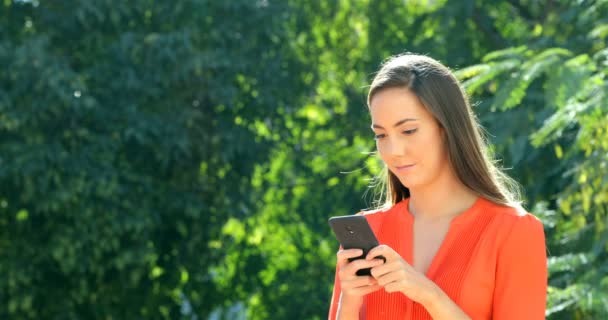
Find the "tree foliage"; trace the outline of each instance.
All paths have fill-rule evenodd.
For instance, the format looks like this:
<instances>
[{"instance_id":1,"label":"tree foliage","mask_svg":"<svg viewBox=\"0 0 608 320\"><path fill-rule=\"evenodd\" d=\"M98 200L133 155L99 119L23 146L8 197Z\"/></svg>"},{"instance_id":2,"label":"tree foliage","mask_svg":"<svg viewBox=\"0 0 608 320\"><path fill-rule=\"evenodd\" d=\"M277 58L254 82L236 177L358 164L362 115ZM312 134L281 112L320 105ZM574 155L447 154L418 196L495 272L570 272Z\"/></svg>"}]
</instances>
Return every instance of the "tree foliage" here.
<instances>
[{"instance_id":1,"label":"tree foliage","mask_svg":"<svg viewBox=\"0 0 608 320\"><path fill-rule=\"evenodd\" d=\"M459 74L473 95L485 97L482 105L491 110L503 111L489 118L493 124L491 132L502 132L497 139L501 152L508 153L515 166L515 173L531 193L535 211L544 221L548 232L550 282L547 316L552 319L572 319L603 318L608 315L608 283L607 270L608 230L606 226L608 219L608 157L607 104L608 48L606 48L606 21L602 20L608 12L608 2L600 1L583 6L569 6L567 2L560 3L556 9L548 14L547 20L553 21L540 27L541 31L529 39L527 45L495 51L486 55L480 63L460 70ZM520 121L509 121L509 127L515 126L514 131L498 123L497 118L506 116L510 119L517 117ZM556 32L568 20L574 27Z\"/></svg>"},{"instance_id":2,"label":"tree foliage","mask_svg":"<svg viewBox=\"0 0 608 320\"><path fill-rule=\"evenodd\" d=\"M272 135L284 135L285 128L275 112L297 106L304 85L301 77L294 77L302 64L290 47L281 44L288 39L289 8L280 3L194 1L164 2L64 1L60 2L6 1L1 5L0 80L0 201L2 213L0 220L0 272L7 276L0 278L1 317L48 318L176 318L196 314L203 317L224 300L207 268L222 257L209 247L229 217L238 218L248 215L255 200L247 197L255 163L266 162L272 140L252 132L252 126L272 128Z\"/></svg>"},{"instance_id":3,"label":"tree foliage","mask_svg":"<svg viewBox=\"0 0 608 320\"><path fill-rule=\"evenodd\" d=\"M454 68L466 87L502 165L525 187L528 209L542 218L546 228L551 276L547 316L551 319L603 318L608 314L608 228L608 113L606 92L608 67L608 1L527 1L241 1L35 1L19 0L0 3L0 274L0 318L180 318L325 319L333 283L336 243L327 225L327 217L352 213L371 206L373 177L380 172L366 108L366 88L380 62L390 55L406 51L427 53Z\"/></svg>"}]
</instances>

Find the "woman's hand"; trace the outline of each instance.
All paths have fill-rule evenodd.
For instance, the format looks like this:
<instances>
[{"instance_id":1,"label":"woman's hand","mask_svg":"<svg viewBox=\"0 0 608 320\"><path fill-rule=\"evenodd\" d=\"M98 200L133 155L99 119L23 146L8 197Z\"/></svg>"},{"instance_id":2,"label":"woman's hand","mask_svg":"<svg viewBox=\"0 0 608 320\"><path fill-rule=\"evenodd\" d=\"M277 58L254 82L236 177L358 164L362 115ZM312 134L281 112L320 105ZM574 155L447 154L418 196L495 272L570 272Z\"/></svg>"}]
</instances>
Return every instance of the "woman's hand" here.
<instances>
[{"instance_id":1,"label":"woman's hand","mask_svg":"<svg viewBox=\"0 0 608 320\"><path fill-rule=\"evenodd\" d=\"M356 273L359 269L376 267L382 264L383 260L373 260L359 259L349 262L349 258L356 258L363 255L363 251L359 249L350 249L348 250L340 250L337 254L338 278L340 282L341 292L340 300L337 315L337 319L359 319L359 313L364 301L364 296L382 288L372 276L357 276Z\"/></svg>"},{"instance_id":2,"label":"woman's hand","mask_svg":"<svg viewBox=\"0 0 608 320\"><path fill-rule=\"evenodd\" d=\"M365 260L373 261L375 257L382 255L386 258L386 262L382 265L372 268L371 271L372 276L377 280L378 285L383 286L386 292L401 292L413 300L424 305L429 296L433 294L435 289L437 288L435 284L424 275L417 271L400 256L400 255L387 245L380 245L370 250Z\"/></svg>"},{"instance_id":3,"label":"woman's hand","mask_svg":"<svg viewBox=\"0 0 608 320\"><path fill-rule=\"evenodd\" d=\"M359 249L350 249L346 250L340 250L337 254L337 264L339 269L338 274L341 289L344 299L362 300L363 296L380 289L381 287L373 276L357 276L356 273L359 269L376 267L382 265L384 261L377 259L358 259L351 262L348 261L349 258L355 258L360 256L364 253Z\"/></svg>"},{"instance_id":4,"label":"woman's hand","mask_svg":"<svg viewBox=\"0 0 608 320\"><path fill-rule=\"evenodd\" d=\"M454 320L458 319L467 320L471 320L459 306L455 303L432 281L423 274L417 271L400 256L400 255L387 245L380 245L370 250L365 260L373 261L374 257L383 256L386 258L386 262L382 265L371 268L371 274L377 281L378 285L382 286L388 292L401 292L407 296L412 300L422 304L429 313L433 319L447 319Z\"/></svg>"}]
</instances>

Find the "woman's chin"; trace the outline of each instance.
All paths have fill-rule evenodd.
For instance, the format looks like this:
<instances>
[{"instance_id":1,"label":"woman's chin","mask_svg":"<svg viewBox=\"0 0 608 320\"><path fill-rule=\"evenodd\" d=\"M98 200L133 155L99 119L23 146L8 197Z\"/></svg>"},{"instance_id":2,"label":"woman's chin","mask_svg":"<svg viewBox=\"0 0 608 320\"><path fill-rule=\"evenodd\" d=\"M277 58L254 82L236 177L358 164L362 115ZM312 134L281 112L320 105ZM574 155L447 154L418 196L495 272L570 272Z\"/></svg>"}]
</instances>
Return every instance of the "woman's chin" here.
<instances>
[{"instance_id":1,"label":"woman's chin","mask_svg":"<svg viewBox=\"0 0 608 320\"><path fill-rule=\"evenodd\" d=\"M415 184L412 183L411 179L405 179L398 177L401 184L405 187L409 189L412 189L410 188L415 187Z\"/></svg>"}]
</instances>

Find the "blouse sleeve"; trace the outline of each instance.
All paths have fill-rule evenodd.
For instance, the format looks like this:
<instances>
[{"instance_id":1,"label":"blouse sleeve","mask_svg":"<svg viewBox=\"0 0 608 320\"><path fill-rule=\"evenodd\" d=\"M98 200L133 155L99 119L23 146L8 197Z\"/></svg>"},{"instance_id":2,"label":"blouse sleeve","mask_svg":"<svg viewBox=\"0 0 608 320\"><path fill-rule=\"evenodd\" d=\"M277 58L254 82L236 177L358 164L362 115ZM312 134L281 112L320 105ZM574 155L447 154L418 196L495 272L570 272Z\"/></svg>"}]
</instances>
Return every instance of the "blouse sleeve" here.
<instances>
[{"instance_id":1,"label":"blouse sleeve","mask_svg":"<svg viewBox=\"0 0 608 320\"><path fill-rule=\"evenodd\" d=\"M493 301L493 320L520 319L545 319L548 272L544 230L541 222L535 216L527 215L518 217L498 254L495 289Z\"/></svg>"},{"instance_id":2,"label":"blouse sleeve","mask_svg":"<svg viewBox=\"0 0 608 320\"><path fill-rule=\"evenodd\" d=\"M338 277L338 269L336 265L336 271L335 275L333 291L331 301L328 318L328 320L335 320L337 316L338 306L341 293L340 283Z\"/></svg>"}]
</instances>

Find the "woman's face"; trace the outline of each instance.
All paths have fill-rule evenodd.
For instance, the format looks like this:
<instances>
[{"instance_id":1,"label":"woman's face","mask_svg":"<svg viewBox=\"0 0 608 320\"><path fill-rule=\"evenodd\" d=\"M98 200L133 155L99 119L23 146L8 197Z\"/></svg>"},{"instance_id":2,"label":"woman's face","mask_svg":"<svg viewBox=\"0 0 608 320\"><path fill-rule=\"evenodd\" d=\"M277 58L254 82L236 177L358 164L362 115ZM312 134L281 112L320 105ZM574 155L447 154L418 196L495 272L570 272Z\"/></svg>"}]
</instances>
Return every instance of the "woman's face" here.
<instances>
[{"instance_id":1,"label":"woman's face","mask_svg":"<svg viewBox=\"0 0 608 320\"><path fill-rule=\"evenodd\" d=\"M444 142L443 130L431 113L427 111L416 95L406 88L388 88L375 93L370 102L370 109L372 121L372 129L375 133L377 149L379 154L391 172L395 174L403 185L411 190L430 185L440 177L448 172L449 168L447 153Z\"/></svg>"}]
</instances>

